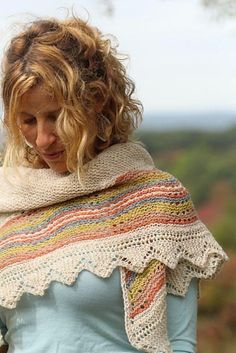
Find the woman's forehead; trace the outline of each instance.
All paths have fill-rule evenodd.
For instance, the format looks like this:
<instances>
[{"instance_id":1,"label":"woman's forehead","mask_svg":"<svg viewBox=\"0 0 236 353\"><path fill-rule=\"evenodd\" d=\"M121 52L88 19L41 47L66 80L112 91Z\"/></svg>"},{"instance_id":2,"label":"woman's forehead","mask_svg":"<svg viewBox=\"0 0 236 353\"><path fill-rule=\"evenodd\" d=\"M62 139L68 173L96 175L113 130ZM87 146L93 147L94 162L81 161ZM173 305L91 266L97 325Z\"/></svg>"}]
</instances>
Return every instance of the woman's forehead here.
<instances>
[{"instance_id":1,"label":"woman's forehead","mask_svg":"<svg viewBox=\"0 0 236 353\"><path fill-rule=\"evenodd\" d=\"M22 95L18 105L18 113L29 113L33 115L38 115L38 114L54 112L58 111L60 109L60 105L57 99L48 90L41 86L37 86L30 89Z\"/></svg>"}]
</instances>

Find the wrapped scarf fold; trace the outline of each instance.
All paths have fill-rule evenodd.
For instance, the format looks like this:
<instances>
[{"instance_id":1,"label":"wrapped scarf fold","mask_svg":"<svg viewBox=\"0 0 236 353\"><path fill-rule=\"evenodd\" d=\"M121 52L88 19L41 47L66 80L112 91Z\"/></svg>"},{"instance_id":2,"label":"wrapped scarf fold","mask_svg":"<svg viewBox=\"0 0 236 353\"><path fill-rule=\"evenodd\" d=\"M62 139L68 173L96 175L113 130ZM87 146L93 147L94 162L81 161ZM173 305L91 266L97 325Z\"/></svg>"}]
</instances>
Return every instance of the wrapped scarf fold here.
<instances>
[{"instance_id":1,"label":"wrapped scarf fold","mask_svg":"<svg viewBox=\"0 0 236 353\"><path fill-rule=\"evenodd\" d=\"M154 167L151 157L141 146L133 143L126 143L112 146L88 163L81 185L76 174L60 175L50 170L33 170L29 168L22 168L17 172L8 170L8 178L0 168L0 188L1 192L0 213L0 305L9 308L14 308L24 292L42 296L51 282L55 280L67 284L72 284L82 270L86 269L101 277L108 277L116 267L120 267L125 313L126 332L132 345L146 352L158 352L171 353L171 348L167 337L165 296L167 292L179 295L185 295L192 277L210 278L217 272L227 257L211 234L198 218L188 192L175 177Z\"/></svg>"}]
</instances>

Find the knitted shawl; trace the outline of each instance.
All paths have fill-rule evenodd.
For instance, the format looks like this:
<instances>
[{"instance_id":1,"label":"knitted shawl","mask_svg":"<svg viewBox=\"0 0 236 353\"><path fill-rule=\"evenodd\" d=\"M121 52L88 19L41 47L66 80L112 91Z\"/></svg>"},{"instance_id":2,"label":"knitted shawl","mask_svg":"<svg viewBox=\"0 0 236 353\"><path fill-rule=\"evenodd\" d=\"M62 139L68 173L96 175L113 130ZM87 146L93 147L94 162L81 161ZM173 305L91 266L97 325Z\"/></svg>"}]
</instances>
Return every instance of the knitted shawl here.
<instances>
[{"instance_id":1,"label":"knitted shawl","mask_svg":"<svg viewBox=\"0 0 236 353\"><path fill-rule=\"evenodd\" d=\"M227 257L208 230L198 218L188 192L175 177L154 167L152 159L142 146L132 143L116 144L107 149L86 165L86 171L79 182L77 173L62 175L47 169L19 168L17 172L9 168L7 171L0 169L0 305L7 308L15 308L24 292L42 296L52 281L58 281L68 285L72 284L82 270L86 269L101 277L108 277L117 266L120 270L125 312L125 324L127 335L132 345L138 349L152 353L161 351L165 353L172 353L168 338L166 322L166 292L184 296L187 290L192 277L209 278L215 274Z\"/></svg>"}]
</instances>

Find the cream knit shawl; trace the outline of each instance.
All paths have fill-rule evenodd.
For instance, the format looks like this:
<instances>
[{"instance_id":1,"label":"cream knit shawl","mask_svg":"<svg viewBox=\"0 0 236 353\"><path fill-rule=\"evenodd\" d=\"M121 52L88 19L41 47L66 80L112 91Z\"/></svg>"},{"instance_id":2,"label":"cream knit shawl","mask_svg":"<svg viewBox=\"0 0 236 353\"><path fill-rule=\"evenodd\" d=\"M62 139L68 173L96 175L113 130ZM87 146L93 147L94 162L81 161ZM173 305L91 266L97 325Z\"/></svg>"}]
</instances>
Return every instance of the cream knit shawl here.
<instances>
[{"instance_id":1,"label":"cream knit shawl","mask_svg":"<svg viewBox=\"0 0 236 353\"><path fill-rule=\"evenodd\" d=\"M172 353L167 334L165 297L167 292L179 295L185 295L192 277L203 278L213 277L227 257L208 230L197 217L186 189L174 178L167 173L155 169L152 159L142 146L132 143L113 145L86 165L86 171L80 183L76 174L62 175L47 169L34 170L29 168L19 168L17 172L11 169L4 171L0 169L0 305L9 308L14 308L24 292L42 296L51 282L56 280L66 284L72 284L82 270L86 269L102 277L108 277L117 266L120 268L124 302L126 331L131 344L141 350L151 353L163 352ZM63 229L58 227L65 237L67 228L71 231L69 240L61 246L36 255L37 248L31 258L23 257L24 252L20 252L18 243L33 241L50 231L46 228L38 231L16 233L17 218L26 219L25 229L30 225L26 222L39 222L48 212L62 214L65 210L64 205L75 212L76 216L70 219L72 212L66 218L62 218ZM95 232L87 221L69 229L72 221L78 222L79 218L83 219L84 207L88 207L88 214L102 210L93 208L96 200L103 201L103 196L108 203L103 208L103 212L107 212L105 226L98 237L100 227ZM139 199L134 209L137 214L133 216L132 209L136 195ZM115 215L111 212L121 207L123 214ZM143 216L142 200L146 200L145 211L147 216ZM119 228L115 227L116 217L119 217ZM145 223L150 213L150 223ZM113 236L108 232L113 228ZM56 227L54 222L50 228ZM51 237L52 242L57 238ZM125 196L127 192L132 196ZM119 195L119 200L114 201Z\"/></svg>"}]
</instances>

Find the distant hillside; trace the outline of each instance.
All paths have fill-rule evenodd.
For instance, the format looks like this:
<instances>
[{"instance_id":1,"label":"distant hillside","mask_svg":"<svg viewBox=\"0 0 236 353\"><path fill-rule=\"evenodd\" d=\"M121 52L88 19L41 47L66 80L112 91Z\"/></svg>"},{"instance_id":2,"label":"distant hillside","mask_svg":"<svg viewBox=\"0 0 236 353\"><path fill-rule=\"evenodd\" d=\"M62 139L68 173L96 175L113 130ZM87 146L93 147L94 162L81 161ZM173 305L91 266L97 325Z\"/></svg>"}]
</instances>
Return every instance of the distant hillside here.
<instances>
[{"instance_id":1,"label":"distant hillside","mask_svg":"<svg viewBox=\"0 0 236 353\"><path fill-rule=\"evenodd\" d=\"M214 232L215 236L223 245L236 251L236 234L235 225L236 203L236 127L233 129L229 129L225 131L213 131L209 132L197 131L170 131L162 132L139 130L137 136L145 145L154 159L156 166L173 174L188 188L201 217Z\"/></svg>"},{"instance_id":2,"label":"distant hillside","mask_svg":"<svg viewBox=\"0 0 236 353\"><path fill-rule=\"evenodd\" d=\"M232 126L236 126L236 112L230 112L226 111L218 112L201 112L176 112L172 113L164 112L157 112L149 114L144 114L144 118L140 129L155 129L159 131L170 130L196 129L201 130L220 130L229 128Z\"/></svg>"},{"instance_id":3,"label":"distant hillside","mask_svg":"<svg viewBox=\"0 0 236 353\"><path fill-rule=\"evenodd\" d=\"M212 131L226 129L236 125L236 112L224 111L221 112L217 111L207 112L203 111L195 112L167 112L165 111L163 112L144 113L143 121L140 128L142 130L147 130L154 129L158 131L183 130L210 130ZM0 130L0 144L3 138ZM0 114L1 117L1 111Z\"/></svg>"}]
</instances>

